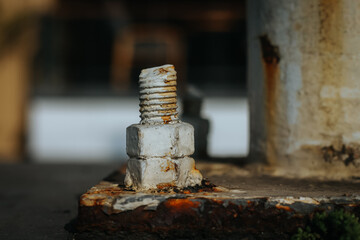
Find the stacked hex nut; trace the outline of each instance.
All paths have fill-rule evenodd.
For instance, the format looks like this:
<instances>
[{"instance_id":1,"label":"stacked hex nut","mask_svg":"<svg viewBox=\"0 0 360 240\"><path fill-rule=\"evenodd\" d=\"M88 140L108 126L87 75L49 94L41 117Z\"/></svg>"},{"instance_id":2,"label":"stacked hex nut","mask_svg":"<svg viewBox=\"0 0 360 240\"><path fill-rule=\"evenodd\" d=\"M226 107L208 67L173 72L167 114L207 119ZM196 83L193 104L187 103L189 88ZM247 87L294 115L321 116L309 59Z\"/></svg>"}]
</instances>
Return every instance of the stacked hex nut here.
<instances>
[{"instance_id":1,"label":"stacked hex nut","mask_svg":"<svg viewBox=\"0 0 360 240\"><path fill-rule=\"evenodd\" d=\"M176 93L176 72L173 65L165 65L161 66L142 70L140 77L140 104L141 120L140 124L133 124L127 128L126 146L129 157L125 180L125 185L134 189L143 190L175 186L179 188L201 184L202 179L202 175L195 167L195 163L194 158L188 157L194 153L194 129L190 124L182 122L178 119Z\"/></svg>"}]
</instances>

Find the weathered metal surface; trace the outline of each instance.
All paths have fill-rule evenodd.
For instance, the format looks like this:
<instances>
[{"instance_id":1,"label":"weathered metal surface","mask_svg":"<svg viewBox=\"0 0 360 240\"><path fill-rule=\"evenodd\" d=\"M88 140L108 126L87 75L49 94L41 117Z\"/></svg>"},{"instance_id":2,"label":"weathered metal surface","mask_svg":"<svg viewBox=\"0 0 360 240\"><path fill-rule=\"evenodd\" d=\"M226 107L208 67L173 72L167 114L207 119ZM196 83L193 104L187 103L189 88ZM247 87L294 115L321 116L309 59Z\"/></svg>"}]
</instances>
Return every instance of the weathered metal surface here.
<instances>
[{"instance_id":1,"label":"weathered metal surface","mask_svg":"<svg viewBox=\"0 0 360 240\"><path fill-rule=\"evenodd\" d=\"M201 187L182 189L167 187L161 189L138 193L114 183L104 181L81 196L77 224L77 232L105 232L112 235L137 232L152 234L152 238L201 238L214 237L218 239L225 239L230 236L245 237L260 239L287 239L300 227L304 227L309 216L316 211L330 211L336 208L344 208L358 215L360 214L360 196L326 197L266 197L246 196L244 191L240 189L228 189L214 186L205 181Z\"/></svg>"},{"instance_id":2,"label":"weathered metal surface","mask_svg":"<svg viewBox=\"0 0 360 240\"><path fill-rule=\"evenodd\" d=\"M331 146L337 151L341 151L342 145L353 145L355 150L359 152L360 126L360 115L357 109L360 98L360 87L358 77L360 73L359 54L360 44L357 40L360 32L360 5L354 0L282 0L278 1L268 0L248 0L248 27L249 65L248 78L251 126L250 151L252 161L262 160L272 166L275 174L284 175L332 177L336 179L352 176L360 176L359 167L355 164L346 164L350 161L328 161L328 157L324 157L323 148Z\"/></svg>"},{"instance_id":3,"label":"weathered metal surface","mask_svg":"<svg viewBox=\"0 0 360 240\"><path fill-rule=\"evenodd\" d=\"M182 122L180 123L151 125L149 124L134 124L128 127L126 131L126 149L129 157L145 158L158 157L167 157L178 158L192 155L194 152L194 129L190 124Z\"/></svg>"},{"instance_id":4,"label":"weathered metal surface","mask_svg":"<svg viewBox=\"0 0 360 240\"><path fill-rule=\"evenodd\" d=\"M163 65L163 66L145 69L141 72L139 81L140 87L140 100L141 124L148 124L161 123L166 124L171 123L175 123L179 122L177 110L176 97L177 96L176 91L176 72L173 65Z\"/></svg>"},{"instance_id":5,"label":"weathered metal surface","mask_svg":"<svg viewBox=\"0 0 360 240\"><path fill-rule=\"evenodd\" d=\"M171 186L182 187L193 186L201 183L202 177L201 173L195 169L195 160L189 157L194 153L194 128L189 124L182 122L178 119L176 93L176 72L173 65L163 65L163 66L145 69L141 72L139 81L140 87L140 105L141 119L140 124L133 124L127 128L126 145L127 153L130 158L125 179L125 185L137 190L141 190L161 188L165 186Z\"/></svg>"},{"instance_id":6,"label":"weathered metal surface","mask_svg":"<svg viewBox=\"0 0 360 240\"><path fill-rule=\"evenodd\" d=\"M155 189L164 186L175 186L180 187L193 186L200 183L202 179L201 173L195 169L195 162L193 158L187 157L174 158L170 157L147 157L146 159L132 158L128 160L127 173L125 180L126 185L138 190L151 189Z\"/></svg>"}]
</instances>

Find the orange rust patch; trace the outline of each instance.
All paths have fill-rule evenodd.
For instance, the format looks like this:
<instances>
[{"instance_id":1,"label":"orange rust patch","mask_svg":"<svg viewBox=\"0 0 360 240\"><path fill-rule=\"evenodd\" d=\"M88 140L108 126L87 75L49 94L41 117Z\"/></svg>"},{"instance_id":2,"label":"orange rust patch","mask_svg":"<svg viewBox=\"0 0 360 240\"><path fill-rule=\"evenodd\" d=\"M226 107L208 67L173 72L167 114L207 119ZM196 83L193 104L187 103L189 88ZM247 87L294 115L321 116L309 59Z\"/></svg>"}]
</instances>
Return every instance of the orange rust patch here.
<instances>
[{"instance_id":1,"label":"orange rust patch","mask_svg":"<svg viewBox=\"0 0 360 240\"><path fill-rule=\"evenodd\" d=\"M171 122L172 121L171 116L163 116L161 117L162 119L164 124L167 124Z\"/></svg>"},{"instance_id":2,"label":"orange rust patch","mask_svg":"<svg viewBox=\"0 0 360 240\"><path fill-rule=\"evenodd\" d=\"M175 97L171 97L167 98L161 98L157 100L159 101L169 103L176 103L177 101Z\"/></svg>"},{"instance_id":3,"label":"orange rust patch","mask_svg":"<svg viewBox=\"0 0 360 240\"><path fill-rule=\"evenodd\" d=\"M80 198L80 203L79 201L80 206L100 206L104 205L106 201L106 197L105 196L103 197L98 196L95 198L88 194L83 194Z\"/></svg>"},{"instance_id":4,"label":"orange rust patch","mask_svg":"<svg viewBox=\"0 0 360 240\"><path fill-rule=\"evenodd\" d=\"M177 108L177 105L172 103L168 104L161 104L160 106L163 108Z\"/></svg>"},{"instance_id":5,"label":"orange rust patch","mask_svg":"<svg viewBox=\"0 0 360 240\"><path fill-rule=\"evenodd\" d=\"M168 208L175 211L181 211L193 208L197 208L200 206L200 202L194 201L192 201L188 199L169 199L163 204Z\"/></svg>"},{"instance_id":6,"label":"orange rust patch","mask_svg":"<svg viewBox=\"0 0 360 240\"><path fill-rule=\"evenodd\" d=\"M173 187L176 185L173 183L159 183L161 184L157 184L157 188L160 189L168 188Z\"/></svg>"},{"instance_id":7,"label":"orange rust patch","mask_svg":"<svg viewBox=\"0 0 360 240\"><path fill-rule=\"evenodd\" d=\"M176 92L166 92L162 93L158 93L158 95L163 96L170 98L172 98L176 97Z\"/></svg>"},{"instance_id":8,"label":"orange rust patch","mask_svg":"<svg viewBox=\"0 0 360 240\"><path fill-rule=\"evenodd\" d=\"M159 74L165 74L170 71L166 70L168 69L163 68L159 68L158 70Z\"/></svg>"},{"instance_id":9,"label":"orange rust patch","mask_svg":"<svg viewBox=\"0 0 360 240\"><path fill-rule=\"evenodd\" d=\"M276 204L276 208L279 209L285 210L286 211L291 212L292 210L289 206L285 206L278 204Z\"/></svg>"},{"instance_id":10,"label":"orange rust patch","mask_svg":"<svg viewBox=\"0 0 360 240\"><path fill-rule=\"evenodd\" d=\"M164 165L159 166L161 167L161 171L166 172L171 171L169 170L173 171L175 170L177 166L174 166L176 165L172 162L168 160L167 159L165 167Z\"/></svg>"},{"instance_id":11,"label":"orange rust patch","mask_svg":"<svg viewBox=\"0 0 360 240\"><path fill-rule=\"evenodd\" d=\"M165 79L164 82L166 84L170 84L168 85L172 84L170 85L176 85L176 81L175 80L171 80Z\"/></svg>"},{"instance_id":12,"label":"orange rust patch","mask_svg":"<svg viewBox=\"0 0 360 240\"><path fill-rule=\"evenodd\" d=\"M223 203L223 201L216 199L212 199L212 201L220 205L224 204Z\"/></svg>"},{"instance_id":13,"label":"orange rust patch","mask_svg":"<svg viewBox=\"0 0 360 240\"><path fill-rule=\"evenodd\" d=\"M222 190L220 188L216 187L214 187L213 190L213 192L222 192Z\"/></svg>"},{"instance_id":14,"label":"orange rust patch","mask_svg":"<svg viewBox=\"0 0 360 240\"><path fill-rule=\"evenodd\" d=\"M177 89L176 86L167 86L162 88L163 91L172 92L176 92Z\"/></svg>"}]
</instances>

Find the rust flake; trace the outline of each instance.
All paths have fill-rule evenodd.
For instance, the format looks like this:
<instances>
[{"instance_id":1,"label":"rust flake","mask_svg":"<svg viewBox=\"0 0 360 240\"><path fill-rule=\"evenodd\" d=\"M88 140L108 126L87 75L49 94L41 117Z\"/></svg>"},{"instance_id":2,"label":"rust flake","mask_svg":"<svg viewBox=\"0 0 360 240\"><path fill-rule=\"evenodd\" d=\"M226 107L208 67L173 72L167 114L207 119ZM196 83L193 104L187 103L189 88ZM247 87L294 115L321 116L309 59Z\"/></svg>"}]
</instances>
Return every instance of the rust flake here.
<instances>
[{"instance_id":1,"label":"rust flake","mask_svg":"<svg viewBox=\"0 0 360 240\"><path fill-rule=\"evenodd\" d=\"M171 122L172 121L171 116L163 116L161 117L162 119L164 124L167 124Z\"/></svg>"},{"instance_id":2,"label":"rust flake","mask_svg":"<svg viewBox=\"0 0 360 240\"><path fill-rule=\"evenodd\" d=\"M174 182L169 182L171 183L161 183L156 185L158 189L162 190L163 189L170 188L175 186Z\"/></svg>"},{"instance_id":3,"label":"rust flake","mask_svg":"<svg viewBox=\"0 0 360 240\"><path fill-rule=\"evenodd\" d=\"M281 204L276 204L276 206L275 206L277 209L284 210L288 212L292 212L293 211L289 206L279 205Z\"/></svg>"},{"instance_id":4,"label":"rust flake","mask_svg":"<svg viewBox=\"0 0 360 240\"><path fill-rule=\"evenodd\" d=\"M159 74L167 74L169 71L167 69L163 68L159 68L158 70Z\"/></svg>"},{"instance_id":5,"label":"rust flake","mask_svg":"<svg viewBox=\"0 0 360 240\"><path fill-rule=\"evenodd\" d=\"M172 80L164 79L164 83L170 85L177 85L177 84L176 80Z\"/></svg>"},{"instance_id":6,"label":"rust flake","mask_svg":"<svg viewBox=\"0 0 360 240\"><path fill-rule=\"evenodd\" d=\"M161 74L166 74L172 70L176 69L173 67L175 66L168 66L165 68L161 68L157 69L158 73Z\"/></svg>"},{"instance_id":7,"label":"rust flake","mask_svg":"<svg viewBox=\"0 0 360 240\"><path fill-rule=\"evenodd\" d=\"M160 168L161 166L161 170L162 172L175 171L177 167L174 163L168 160L167 160L165 165L161 165Z\"/></svg>"},{"instance_id":8,"label":"rust flake","mask_svg":"<svg viewBox=\"0 0 360 240\"><path fill-rule=\"evenodd\" d=\"M218 204L221 205L224 203L222 200L216 199L212 199L213 202Z\"/></svg>"},{"instance_id":9,"label":"rust flake","mask_svg":"<svg viewBox=\"0 0 360 240\"><path fill-rule=\"evenodd\" d=\"M193 201L189 199L168 199L168 200L164 202L164 206L172 211L182 212L190 209L194 209L199 207L201 203L197 201Z\"/></svg>"}]
</instances>

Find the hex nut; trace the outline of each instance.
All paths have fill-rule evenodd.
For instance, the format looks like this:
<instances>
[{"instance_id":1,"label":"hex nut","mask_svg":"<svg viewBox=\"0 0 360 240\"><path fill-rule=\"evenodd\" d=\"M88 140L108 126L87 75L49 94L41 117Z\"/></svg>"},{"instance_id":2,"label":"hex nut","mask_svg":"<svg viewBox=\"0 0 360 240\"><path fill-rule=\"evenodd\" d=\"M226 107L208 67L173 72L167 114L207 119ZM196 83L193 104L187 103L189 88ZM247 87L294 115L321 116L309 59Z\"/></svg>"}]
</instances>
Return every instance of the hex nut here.
<instances>
[{"instance_id":1,"label":"hex nut","mask_svg":"<svg viewBox=\"0 0 360 240\"><path fill-rule=\"evenodd\" d=\"M189 123L180 122L181 123L151 125L135 124L128 127L126 131L126 149L129 157L138 158L161 157L169 157L176 158L188 156L194 153L194 129Z\"/></svg>"},{"instance_id":2,"label":"hex nut","mask_svg":"<svg viewBox=\"0 0 360 240\"><path fill-rule=\"evenodd\" d=\"M129 159L124 183L127 186L139 190L143 190L166 187L170 187L174 186L178 187L182 187L200 185L202 180L202 175L195 167L195 162L193 158L188 157L173 159L169 157L157 158L139 159L133 158Z\"/></svg>"}]
</instances>

